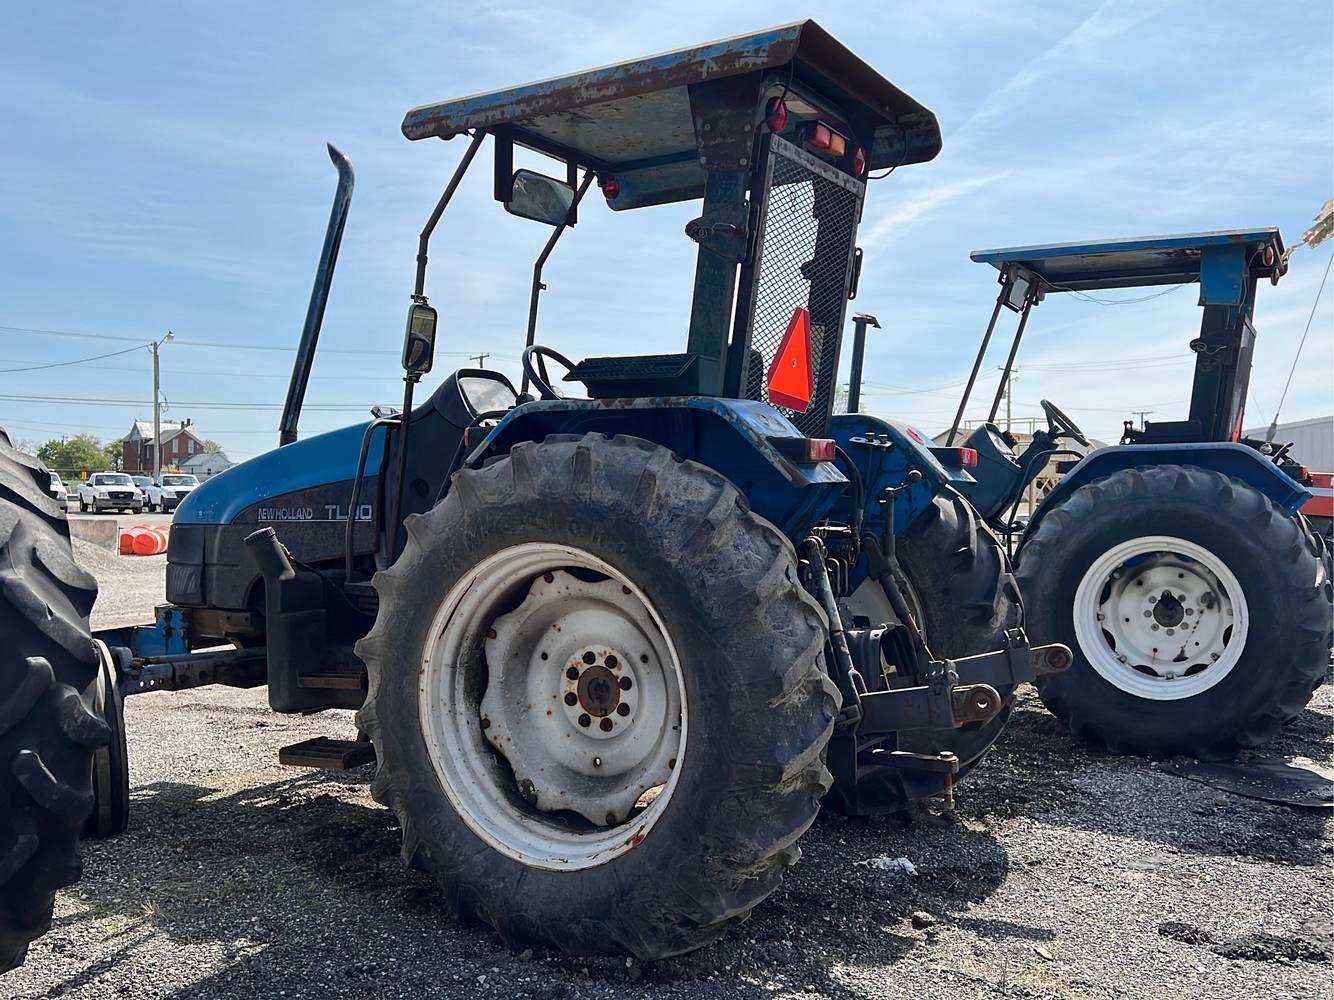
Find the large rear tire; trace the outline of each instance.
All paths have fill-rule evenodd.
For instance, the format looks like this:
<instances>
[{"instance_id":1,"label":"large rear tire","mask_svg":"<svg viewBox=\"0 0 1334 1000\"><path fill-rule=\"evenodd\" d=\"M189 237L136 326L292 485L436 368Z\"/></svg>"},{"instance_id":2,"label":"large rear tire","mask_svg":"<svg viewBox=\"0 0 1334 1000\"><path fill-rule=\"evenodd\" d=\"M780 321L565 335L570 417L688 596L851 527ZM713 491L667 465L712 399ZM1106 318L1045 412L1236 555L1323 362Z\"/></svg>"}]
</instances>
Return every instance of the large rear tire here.
<instances>
[{"instance_id":1,"label":"large rear tire","mask_svg":"<svg viewBox=\"0 0 1334 1000\"><path fill-rule=\"evenodd\" d=\"M94 750L108 741L108 730L92 711L100 660L90 636L88 618L96 596L96 583L72 558L65 511L45 493L50 475L39 463L0 440L0 634L4 640L0 656L0 973L22 964L29 943L49 929L56 891L77 881L82 871L77 847L80 830L92 807L91 764Z\"/></svg>"},{"instance_id":2,"label":"large rear tire","mask_svg":"<svg viewBox=\"0 0 1334 1000\"><path fill-rule=\"evenodd\" d=\"M1066 672L1038 678L1043 703L1084 742L1118 753L1222 758L1261 744L1304 708L1329 663L1333 590L1319 545L1301 518L1290 516L1245 482L1194 466L1166 465L1124 470L1073 491L1057 508L1047 511L1020 549L1018 575L1027 605L1031 637L1038 642L1064 642L1074 651L1074 662Z\"/></svg>"},{"instance_id":3,"label":"large rear tire","mask_svg":"<svg viewBox=\"0 0 1334 1000\"><path fill-rule=\"evenodd\" d=\"M1015 579L1002 546L963 497L953 494L936 497L931 508L896 542L896 556L908 580L908 596L933 654L939 657L960 657L1005 648L1005 631L1023 625L1023 608ZM1014 687L1002 689L1003 710L988 723L972 723L956 729L905 732L898 737L898 749L927 754L953 752L959 760L956 782L973 769L1000 736L1009 718L1014 698ZM891 811L939 790L939 782L932 776L887 768L863 771L857 783L856 798L862 811ZM836 810L850 811L850 800L836 788L825 801ZM884 600L877 582L869 579L863 586L874 590L875 600ZM887 609L878 620L888 620Z\"/></svg>"},{"instance_id":4,"label":"large rear tire","mask_svg":"<svg viewBox=\"0 0 1334 1000\"><path fill-rule=\"evenodd\" d=\"M408 541L396 565L374 578L380 601L377 623L357 648L369 671L369 692L357 720L376 745L378 767L372 793L399 816L405 861L434 875L459 913L492 925L512 945L539 944L576 954L621 952L652 960L712 942L769 894L800 855L796 843L814 819L830 780L822 759L838 708L838 693L821 666L827 626L818 605L799 587L793 546L720 475L641 439L587 435L517 445L505 459L457 474L447 497L430 512L407 519Z\"/></svg>"}]
</instances>

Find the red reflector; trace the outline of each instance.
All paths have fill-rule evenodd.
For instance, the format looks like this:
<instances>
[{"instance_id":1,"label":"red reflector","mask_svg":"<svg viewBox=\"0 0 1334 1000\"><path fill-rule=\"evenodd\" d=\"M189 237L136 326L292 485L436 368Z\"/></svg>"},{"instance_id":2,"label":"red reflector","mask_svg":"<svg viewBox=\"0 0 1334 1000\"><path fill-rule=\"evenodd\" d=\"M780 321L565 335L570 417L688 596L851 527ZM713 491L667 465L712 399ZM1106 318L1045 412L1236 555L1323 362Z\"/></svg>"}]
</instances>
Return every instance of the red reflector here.
<instances>
[{"instance_id":1,"label":"red reflector","mask_svg":"<svg viewBox=\"0 0 1334 1000\"><path fill-rule=\"evenodd\" d=\"M810 131L808 137L808 144L815 148L826 150L830 148L833 138L833 132L825 125L816 123Z\"/></svg>"},{"instance_id":2,"label":"red reflector","mask_svg":"<svg viewBox=\"0 0 1334 1000\"><path fill-rule=\"evenodd\" d=\"M771 132L781 133L787 125L788 111L785 101L780 96L774 96L769 99L766 106L766 123Z\"/></svg>"},{"instance_id":3,"label":"red reflector","mask_svg":"<svg viewBox=\"0 0 1334 1000\"><path fill-rule=\"evenodd\" d=\"M810 344L810 317L807 308L797 307L794 311L782 341L767 372L769 402L803 413L809 408L813 393L813 375Z\"/></svg>"},{"instance_id":4,"label":"red reflector","mask_svg":"<svg viewBox=\"0 0 1334 1000\"><path fill-rule=\"evenodd\" d=\"M854 176L859 178L863 176L866 170L867 162L865 151L860 146L855 149L852 163Z\"/></svg>"},{"instance_id":5,"label":"red reflector","mask_svg":"<svg viewBox=\"0 0 1334 1000\"><path fill-rule=\"evenodd\" d=\"M959 465L966 467L976 467L978 463L978 453L975 449L967 447L961 447L957 449Z\"/></svg>"},{"instance_id":6,"label":"red reflector","mask_svg":"<svg viewBox=\"0 0 1334 1000\"><path fill-rule=\"evenodd\" d=\"M617 198L619 194L620 188L619 182L614 178L607 178L601 182L601 189L606 199L613 200Z\"/></svg>"},{"instance_id":7,"label":"red reflector","mask_svg":"<svg viewBox=\"0 0 1334 1000\"><path fill-rule=\"evenodd\" d=\"M807 439L806 445L807 457L808 462L833 462L835 458L836 441L832 439Z\"/></svg>"},{"instance_id":8,"label":"red reflector","mask_svg":"<svg viewBox=\"0 0 1334 1000\"><path fill-rule=\"evenodd\" d=\"M1272 266L1275 261L1275 252L1272 245L1266 245L1263 251L1263 262L1265 266Z\"/></svg>"}]
</instances>

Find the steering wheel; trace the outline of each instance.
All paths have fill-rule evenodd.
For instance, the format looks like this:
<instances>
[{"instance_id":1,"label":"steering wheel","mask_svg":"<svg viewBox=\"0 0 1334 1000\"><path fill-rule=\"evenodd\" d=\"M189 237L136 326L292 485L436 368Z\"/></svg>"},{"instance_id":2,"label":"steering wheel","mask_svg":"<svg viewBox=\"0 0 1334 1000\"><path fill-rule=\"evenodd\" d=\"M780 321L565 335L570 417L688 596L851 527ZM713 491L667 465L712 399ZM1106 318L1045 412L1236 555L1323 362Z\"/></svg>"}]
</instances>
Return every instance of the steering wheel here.
<instances>
[{"instance_id":1,"label":"steering wheel","mask_svg":"<svg viewBox=\"0 0 1334 1000\"><path fill-rule=\"evenodd\" d=\"M549 358L560 364L568 371L574 368L574 364L561 354L550 348L539 345L533 345L524 350L522 356L522 366L526 376L543 400L558 400L566 397L554 388L546 367L545 359Z\"/></svg>"},{"instance_id":2,"label":"steering wheel","mask_svg":"<svg viewBox=\"0 0 1334 1000\"><path fill-rule=\"evenodd\" d=\"M1053 438L1068 437L1084 447L1091 447L1090 442L1075 423L1062 411L1054 404L1043 398L1040 403L1047 417Z\"/></svg>"}]
</instances>

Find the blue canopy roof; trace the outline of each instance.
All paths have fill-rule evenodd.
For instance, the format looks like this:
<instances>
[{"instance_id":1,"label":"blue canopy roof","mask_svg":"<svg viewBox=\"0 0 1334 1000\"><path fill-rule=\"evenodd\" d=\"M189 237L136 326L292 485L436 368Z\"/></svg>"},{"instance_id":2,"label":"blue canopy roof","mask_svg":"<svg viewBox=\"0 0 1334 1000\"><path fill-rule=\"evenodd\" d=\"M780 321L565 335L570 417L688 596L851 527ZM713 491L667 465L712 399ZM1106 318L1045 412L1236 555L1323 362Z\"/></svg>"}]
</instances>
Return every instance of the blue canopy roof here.
<instances>
[{"instance_id":1,"label":"blue canopy roof","mask_svg":"<svg viewBox=\"0 0 1334 1000\"><path fill-rule=\"evenodd\" d=\"M688 87L694 84L757 73L773 73L779 84L806 85L831 100L871 133L870 169L931 160L941 148L941 137L935 116L854 54L814 21L807 20L745 35L497 91L421 106L408 111L401 128L407 139L448 138L475 129L509 128L516 142L567 158L594 169L619 171L676 162L691 163L701 182Z\"/></svg>"},{"instance_id":2,"label":"blue canopy roof","mask_svg":"<svg viewBox=\"0 0 1334 1000\"><path fill-rule=\"evenodd\" d=\"M1016 264L1039 278L1049 291L1077 291L1194 282L1200 279L1202 252L1209 247L1244 246L1247 265L1253 274L1267 274L1283 254L1282 238L1276 226L1162 236L1144 237L1096 242L1078 242L974 251L970 256L973 261L991 264L999 269ZM1265 265L1263 250L1271 246L1274 257Z\"/></svg>"}]
</instances>

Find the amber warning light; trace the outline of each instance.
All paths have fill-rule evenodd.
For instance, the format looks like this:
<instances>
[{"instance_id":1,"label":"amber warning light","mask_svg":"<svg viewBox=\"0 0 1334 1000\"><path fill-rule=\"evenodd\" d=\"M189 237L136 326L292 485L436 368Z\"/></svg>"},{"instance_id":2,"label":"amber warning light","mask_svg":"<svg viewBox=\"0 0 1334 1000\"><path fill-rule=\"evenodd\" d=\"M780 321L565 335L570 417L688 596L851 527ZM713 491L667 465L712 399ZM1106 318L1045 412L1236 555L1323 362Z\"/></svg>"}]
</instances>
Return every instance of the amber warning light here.
<instances>
[{"instance_id":1,"label":"amber warning light","mask_svg":"<svg viewBox=\"0 0 1334 1000\"><path fill-rule=\"evenodd\" d=\"M784 336L769 368L767 376L769 401L801 413L806 412L813 396L814 386L810 342L810 315L805 307L796 307Z\"/></svg>"}]
</instances>

